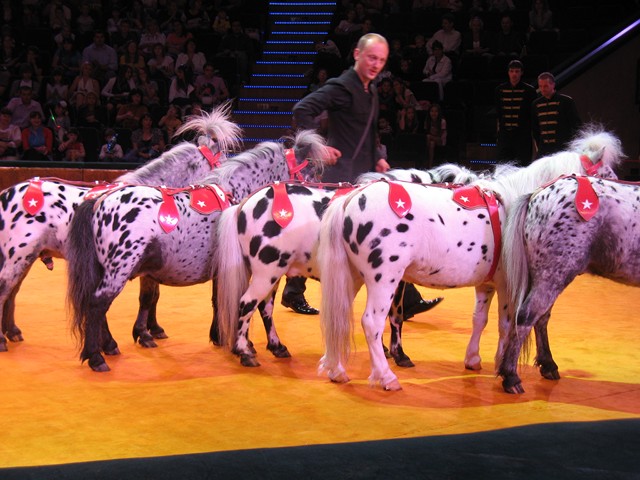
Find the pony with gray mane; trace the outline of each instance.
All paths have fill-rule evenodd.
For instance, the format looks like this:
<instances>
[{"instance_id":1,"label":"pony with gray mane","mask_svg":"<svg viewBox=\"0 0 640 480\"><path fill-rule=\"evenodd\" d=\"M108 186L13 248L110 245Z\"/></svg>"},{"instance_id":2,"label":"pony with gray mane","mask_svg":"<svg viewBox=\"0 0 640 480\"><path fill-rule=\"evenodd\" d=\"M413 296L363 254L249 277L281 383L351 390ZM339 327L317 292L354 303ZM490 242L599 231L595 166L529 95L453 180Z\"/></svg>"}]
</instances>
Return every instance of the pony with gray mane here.
<instances>
[{"instance_id":1,"label":"pony with gray mane","mask_svg":"<svg viewBox=\"0 0 640 480\"><path fill-rule=\"evenodd\" d=\"M211 338L214 343L224 345L239 357L243 366L259 366L255 349L248 336L251 317L256 310L260 311L268 339L267 349L277 358L289 357L290 353L277 334L273 317L274 298L281 278L285 275L306 277L318 280L321 275L317 267L316 254L322 214L333 197L353 188L350 184L286 184L281 191L277 186L268 186L256 192L240 204L223 211L218 224L218 245L214 259L218 282L225 287L217 291L217 325L212 325ZM477 176L467 169L450 163L429 171L417 170L392 170L384 174L366 173L357 178L357 183L366 183L383 178L415 183L467 182ZM391 353L397 361L408 367L410 362L393 333ZM391 331L400 333L401 325Z\"/></svg>"},{"instance_id":2,"label":"pony with gray mane","mask_svg":"<svg viewBox=\"0 0 640 480\"><path fill-rule=\"evenodd\" d=\"M82 345L81 360L86 360L94 371L106 371L110 369L100 352L118 354L117 344L109 332L106 315L112 302L122 290L129 279L139 276L148 277L159 283L176 286L188 286L214 279L214 293L216 285L212 259L218 246L214 232L221 211L263 185L297 178L312 181L322 173L326 150L322 137L309 131L302 131L295 136L293 148L287 149L279 142L266 142L226 160L223 164L201 180L202 185L181 189L147 186L125 186L103 196L97 201L87 201L77 208L69 233L68 288L67 297L73 313L73 325Z\"/></svg>"},{"instance_id":3,"label":"pony with gray mane","mask_svg":"<svg viewBox=\"0 0 640 480\"><path fill-rule=\"evenodd\" d=\"M23 341L22 333L15 322L15 300L21 284L35 261L41 257L49 269L53 268L52 257L68 258L68 230L76 208L90 190L99 185L82 182L72 182L54 178L40 179L36 178L7 188L0 193L0 312L2 328L0 332L0 351L7 351L7 338L12 341ZM180 187L196 182L210 172L220 160L224 160L224 153L240 147L241 128L229 120L231 106L226 104L210 113L192 117L177 131L176 136L192 130L196 133L198 146L190 142L182 142L145 165L116 179L116 183L165 185L173 187ZM158 286L153 281L141 282L141 307L139 311L137 323L144 321L145 328L138 333L134 330L134 337L146 336L147 346L153 346L153 337L165 339L166 335L155 319L155 307L159 293ZM147 333L146 316L149 310L153 311L148 320L152 333Z\"/></svg>"},{"instance_id":4,"label":"pony with gray mane","mask_svg":"<svg viewBox=\"0 0 640 480\"><path fill-rule=\"evenodd\" d=\"M561 378L551 352L547 329L553 306L558 297L577 276L584 273L595 274L627 285L640 286L640 264L637 259L640 252L637 240L640 236L640 225L634 220L640 207L640 184L623 182L593 177L563 177L544 188L518 200L508 216L505 232L504 262L509 265L506 278L511 306L511 320L504 350L496 359L497 372L503 379L502 386L507 393L525 393L517 371L518 357L533 327L535 332L537 353L534 361L544 378L554 380Z\"/></svg>"},{"instance_id":5,"label":"pony with gray mane","mask_svg":"<svg viewBox=\"0 0 640 480\"><path fill-rule=\"evenodd\" d=\"M398 390L402 387L386 360L380 340L388 311L394 318L399 316L392 303L398 283L403 280L433 288L475 287L476 301L473 317L474 331L467 350L465 365L469 368L480 368L479 336L487 322L489 305L494 294L498 293L500 342L497 350L501 352L508 321L504 270L510 267L500 260L501 226L516 198L563 174L590 172L611 176L621 159L618 140L606 133L585 130L570 150L537 160L528 167L513 169L489 179L481 179L459 189L381 181L359 188L352 193L335 199L328 207L322 220L319 246L317 255L323 280L321 284L322 298L320 312L325 348L320 367L334 383L349 381L345 368L350 352L353 333L353 299L363 283L368 291L362 321L371 361L370 383L381 385L384 390Z\"/></svg>"}]
</instances>

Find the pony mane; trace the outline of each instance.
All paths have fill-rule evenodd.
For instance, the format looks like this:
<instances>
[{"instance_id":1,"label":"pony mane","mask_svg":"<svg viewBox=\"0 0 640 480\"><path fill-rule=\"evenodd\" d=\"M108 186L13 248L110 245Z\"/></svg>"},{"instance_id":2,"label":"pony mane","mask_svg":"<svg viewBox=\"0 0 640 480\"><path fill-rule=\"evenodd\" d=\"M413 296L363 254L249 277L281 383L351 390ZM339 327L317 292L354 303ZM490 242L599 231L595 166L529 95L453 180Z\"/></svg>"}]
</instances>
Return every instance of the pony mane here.
<instances>
[{"instance_id":1,"label":"pony mane","mask_svg":"<svg viewBox=\"0 0 640 480\"><path fill-rule=\"evenodd\" d=\"M294 137L284 137L286 141L293 142L293 148L299 164L306 159L311 163L313 168L318 176L324 171L325 161L328 155L325 138L318 134L313 130L299 130Z\"/></svg>"},{"instance_id":2,"label":"pony mane","mask_svg":"<svg viewBox=\"0 0 640 480\"><path fill-rule=\"evenodd\" d=\"M200 155L196 146L189 142L184 141L173 147L155 159L134 170L127 173L118 178L118 181L133 184L144 184L150 182L157 182L157 179L162 178L174 168L184 166L186 158L193 156Z\"/></svg>"},{"instance_id":3,"label":"pony mane","mask_svg":"<svg viewBox=\"0 0 640 480\"><path fill-rule=\"evenodd\" d=\"M229 158L204 178L201 183L208 184L217 184L227 189L231 181L241 168L252 167L264 161L278 157L284 158L284 147L278 142L271 141L267 142L262 142L252 149L244 151L234 156Z\"/></svg>"},{"instance_id":4,"label":"pony mane","mask_svg":"<svg viewBox=\"0 0 640 480\"><path fill-rule=\"evenodd\" d=\"M187 121L176 130L173 137L177 137L186 132L195 131L198 136L196 144L210 147L217 144L219 152L228 152L237 151L242 145L242 129L235 123L230 120L232 108L232 101L227 101L214 109L209 113L204 111L199 115L190 116Z\"/></svg>"},{"instance_id":5,"label":"pony mane","mask_svg":"<svg viewBox=\"0 0 640 480\"><path fill-rule=\"evenodd\" d=\"M447 182L455 184L467 184L479 179L478 174L466 168L456 164L448 163L436 167L429 171L433 179L433 183L443 183Z\"/></svg>"},{"instance_id":6,"label":"pony mane","mask_svg":"<svg viewBox=\"0 0 640 480\"><path fill-rule=\"evenodd\" d=\"M516 197L532 192L544 184L553 180L562 175L575 173L580 174L586 173L580 159L581 155L586 154L594 164L602 160L602 166L598 169L598 174L613 173L616 167L624 158L620 146L620 141L613 135L602 130L598 126L588 125L580 131L570 145L571 150L563 151L537 160L527 167L515 167L509 164L496 167L493 177L486 179L480 179L477 183L486 188L494 190L501 195L504 203L507 207L512 204Z\"/></svg>"}]
</instances>

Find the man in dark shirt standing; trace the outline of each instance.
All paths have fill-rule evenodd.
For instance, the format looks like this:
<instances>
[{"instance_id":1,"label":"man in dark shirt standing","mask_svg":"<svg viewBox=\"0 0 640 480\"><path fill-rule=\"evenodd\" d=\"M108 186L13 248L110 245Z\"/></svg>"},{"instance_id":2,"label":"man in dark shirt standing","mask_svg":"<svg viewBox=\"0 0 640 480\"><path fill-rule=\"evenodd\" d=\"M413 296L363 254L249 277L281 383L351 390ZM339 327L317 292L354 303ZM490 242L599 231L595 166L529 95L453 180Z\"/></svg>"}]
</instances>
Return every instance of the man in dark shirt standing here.
<instances>
[{"instance_id":1,"label":"man in dark shirt standing","mask_svg":"<svg viewBox=\"0 0 640 480\"><path fill-rule=\"evenodd\" d=\"M498 125L497 148L497 161L516 161L524 167L532 161L531 114L532 103L536 97L535 88L522 80L523 66L519 60L512 60L508 66L509 81L502 83L496 88L495 97Z\"/></svg>"},{"instance_id":2,"label":"man in dark shirt standing","mask_svg":"<svg viewBox=\"0 0 640 480\"><path fill-rule=\"evenodd\" d=\"M304 129L313 129L316 125L314 119L324 111L328 112L327 146L331 160L323 175L323 182L353 182L360 174L371 171L386 172L390 167L385 158L378 158L376 145L377 121L379 106L377 90L373 81L385 66L389 52L388 44L385 38L377 34L365 34L359 40L353 54L355 62L354 66L343 72L339 77L328 80L322 87L306 96L294 106L293 113L297 126ZM299 313L310 314L317 314L318 310L309 306L303 295L305 289L304 278L297 277L287 280L281 303ZM405 319L429 309L436 305L441 300L424 301L413 285L408 285L405 291L403 310Z\"/></svg>"},{"instance_id":3,"label":"man in dark shirt standing","mask_svg":"<svg viewBox=\"0 0 640 480\"><path fill-rule=\"evenodd\" d=\"M565 149L581 126L581 121L574 100L570 97L556 92L554 76L548 72L543 72L538 77L538 85L541 96L534 100L532 107L532 128L533 136L537 146L537 158L551 155Z\"/></svg>"}]
</instances>

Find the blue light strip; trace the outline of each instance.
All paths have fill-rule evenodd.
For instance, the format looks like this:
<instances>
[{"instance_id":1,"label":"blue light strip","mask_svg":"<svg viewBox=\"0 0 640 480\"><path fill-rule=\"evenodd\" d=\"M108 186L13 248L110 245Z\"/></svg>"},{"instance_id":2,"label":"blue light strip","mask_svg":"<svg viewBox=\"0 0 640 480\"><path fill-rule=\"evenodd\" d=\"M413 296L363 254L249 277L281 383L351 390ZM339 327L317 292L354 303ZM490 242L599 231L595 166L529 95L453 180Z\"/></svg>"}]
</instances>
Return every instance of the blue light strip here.
<instances>
[{"instance_id":1,"label":"blue light strip","mask_svg":"<svg viewBox=\"0 0 640 480\"><path fill-rule=\"evenodd\" d=\"M233 112L235 114L250 114L271 115L291 115L291 112L274 111L270 110L259 110L255 111L251 110L238 110Z\"/></svg>"},{"instance_id":2,"label":"blue light strip","mask_svg":"<svg viewBox=\"0 0 640 480\"><path fill-rule=\"evenodd\" d=\"M266 65L312 65L313 63L314 62L292 61L259 61L255 63L257 64Z\"/></svg>"},{"instance_id":3,"label":"blue light strip","mask_svg":"<svg viewBox=\"0 0 640 480\"><path fill-rule=\"evenodd\" d=\"M263 55L277 55L279 54L284 55L316 55L315 51L311 52L299 51L265 51L264 50Z\"/></svg>"},{"instance_id":4,"label":"blue light strip","mask_svg":"<svg viewBox=\"0 0 640 480\"><path fill-rule=\"evenodd\" d=\"M306 40L292 41L279 40L277 41L270 40L266 42L267 45L274 44L294 44L298 45L301 44L306 45L315 43L312 41L304 41Z\"/></svg>"},{"instance_id":5,"label":"blue light strip","mask_svg":"<svg viewBox=\"0 0 640 480\"><path fill-rule=\"evenodd\" d=\"M271 124L267 125L263 124L243 124L239 123L238 126L242 128L261 128L280 129L284 129L289 128L292 126L290 125L275 125Z\"/></svg>"},{"instance_id":6,"label":"blue light strip","mask_svg":"<svg viewBox=\"0 0 640 480\"><path fill-rule=\"evenodd\" d=\"M258 77L280 78L304 78L306 74L258 74L256 73L251 76Z\"/></svg>"},{"instance_id":7,"label":"blue light strip","mask_svg":"<svg viewBox=\"0 0 640 480\"><path fill-rule=\"evenodd\" d=\"M333 15L333 12L306 12L300 11L302 12L271 12L270 15L276 16L280 15L281 16L297 16L301 15L308 16L324 16Z\"/></svg>"},{"instance_id":8,"label":"blue light strip","mask_svg":"<svg viewBox=\"0 0 640 480\"><path fill-rule=\"evenodd\" d=\"M294 103L299 101L301 99L297 98L293 99L279 98L260 98L242 97L244 98L239 98L239 101L258 102L289 102Z\"/></svg>"},{"instance_id":9,"label":"blue light strip","mask_svg":"<svg viewBox=\"0 0 640 480\"><path fill-rule=\"evenodd\" d=\"M305 21L274 21L273 24L276 25L328 25L332 22L325 22Z\"/></svg>"},{"instance_id":10,"label":"blue light strip","mask_svg":"<svg viewBox=\"0 0 640 480\"><path fill-rule=\"evenodd\" d=\"M269 5L274 6L336 6L337 2L308 2L310 3L304 2L269 2Z\"/></svg>"},{"instance_id":11,"label":"blue light strip","mask_svg":"<svg viewBox=\"0 0 640 480\"><path fill-rule=\"evenodd\" d=\"M273 31L272 34L281 35L312 35L325 34L328 32L318 31L303 31L305 32L299 31Z\"/></svg>"},{"instance_id":12,"label":"blue light strip","mask_svg":"<svg viewBox=\"0 0 640 480\"><path fill-rule=\"evenodd\" d=\"M285 139L277 138L243 138L243 142L255 142L259 143L264 142L276 142L281 143L285 141Z\"/></svg>"},{"instance_id":13,"label":"blue light strip","mask_svg":"<svg viewBox=\"0 0 640 480\"><path fill-rule=\"evenodd\" d=\"M305 89L308 87L306 86L289 86L269 85L245 85L244 88L247 89L260 89L262 88L267 89Z\"/></svg>"}]
</instances>

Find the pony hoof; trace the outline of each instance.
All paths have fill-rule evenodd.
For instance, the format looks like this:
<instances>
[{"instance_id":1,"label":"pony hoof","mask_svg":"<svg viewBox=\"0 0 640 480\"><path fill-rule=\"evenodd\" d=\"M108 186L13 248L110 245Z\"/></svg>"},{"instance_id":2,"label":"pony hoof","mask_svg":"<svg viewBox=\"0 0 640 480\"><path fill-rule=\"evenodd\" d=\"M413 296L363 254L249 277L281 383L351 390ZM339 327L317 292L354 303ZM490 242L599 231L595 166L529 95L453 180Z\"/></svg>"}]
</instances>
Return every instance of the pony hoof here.
<instances>
[{"instance_id":1,"label":"pony hoof","mask_svg":"<svg viewBox=\"0 0 640 480\"><path fill-rule=\"evenodd\" d=\"M558 370L547 371L541 370L540 372L543 378L550 380L558 380L561 378L559 374Z\"/></svg>"},{"instance_id":2,"label":"pony hoof","mask_svg":"<svg viewBox=\"0 0 640 480\"><path fill-rule=\"evenodd\" d=\"M507 379L505 378L502 383L503 388L506 393L513 394L521 394L526 393L519 378L515 379Z\"/></svg>"},{"instance_id":3,"label":"pony hoof","mask_svg":"<svg viewBox=\"0 0 640 480\"><path fill-rule=\"evenodd\" d=\"M159 339L157 340L166 339L170 338L167 335L164 330L156 332L154 332L152 330L151 334L154 339Z\"/></svg>"},{"instance_id":4,"label":"pony hoof","mask_svg":"<svg viewBox=\"0 0 640 480\"><path fill-rule=\"evenodd\" d=\"M95 354L91 356L88 362L91 369L96 372L104 372L111 371L109 367L100 354Z\"/></svg>"},{"instance_id":5,"label":"pony hoof","mask_svg":"<svg viewBox=\"0 0 640 480\"><path fill-rule=\"evenodd\" d=\"M241 365L247 367L259 367L260 365L255 356L252 355L242 354L240 356Z\"/></svg>"},{"instance_id":6,"label":"pony hoof","mask_svg":"<svg viewBox=\"0 0 640 480\"><path fill-rule=\"evenodd\" d=\"M383 389L386 391L397 391L402 390L402 387L400 383L397 379L396 379L391 382L385 385L383 385Z\"/></svg>"},{"instance_id":7,"label":"pony hoof","mask_svg":"<svg viewBox=\"0 0 640 480\"><path fill-rule=\"evenodd\" d=\"M400 357L394 357L394 360L397 366L405 368L408 368L415 367L415 365L407 355Z\"/></svg>"},{"instance_id":8,"label":"pony hoof","mask_svg":"<svg viewBox=\"0 0 640 480\"><path fill-rule=\"evenodd\" d=\"M12 342L20 342L24 341L22 334L17 334L15 335L7 335L7 338Z\"/></svg>"},{"instance_id":9,"label":"pony hoof","mask_svg":"<svg viewBox=\"0 0 640 480\"><path fill-rule=\"evenodd\" d=\"M350 381L349 377L345 373L342 373L329 377L332 382L335 383L346 383Z\"/></svg>"},{"instance_id":10,"label":"pony hoof","mask_svg":"<svg viewBox=\"0 0 640 480\"><path fill-rule=\"evenodd\" d=\"M273 347L268 347L268 348L276 358L290 358L291 354L290 353L285 345L280 344L280 345Z\"/></svg>"},{"instance_id":11,"label":"pony hoof","mask_svg":"<svg viewBox=\"0 0 640 480\"><path fill-rule=\"evenodd\" d=\"M0 339L0 352L7 352L8 350L7 344L6 343L6 339L2 339L1 341Z\"/></svg>"},{"instance_id":12,"label":"pony hoof","mask_svg":"<svg viewBox=\"0 0 640 480\"><path fill-rule=\"evenodd\" d=\"M158 346L152 338L146 339L144 339L140 338L138 342L142 347L147 348L155 348Z\"/></svg>"},{"instance_id":13,"label":"pony hoof","mask_svg":"<svg viewBox=\"0 0 640 480\"><path fill-rule=\"evenodd\" d=\"M477 371L481 370L482 366L481 365L481 359L479 355L475 355L470 358L471 359L465 360L465 368L468 370Z\"/></svg>"},{"instance_id":14,"label":"pony hoof","mask_svg":"<svg viewBox=\"0 0 640 480\"><path fill-rule=\"evenodd\" d=\"M105 363L107 362L103 362L101 365L91 366L91 369L95 372L101 373L110 371L110 367Z\"/></svg>"},{"instance_id":15,"label":"pony hoof","mask_svg":"<svg viewBox=\"0 0 640 480\"><path fill-rule=\"evenodd\" d=\"M107 355L111 356L120 355L121 353L118 347L117 346L109 350L105 350L104 352L106 356Z\"/></svg>"}]
</instances>

